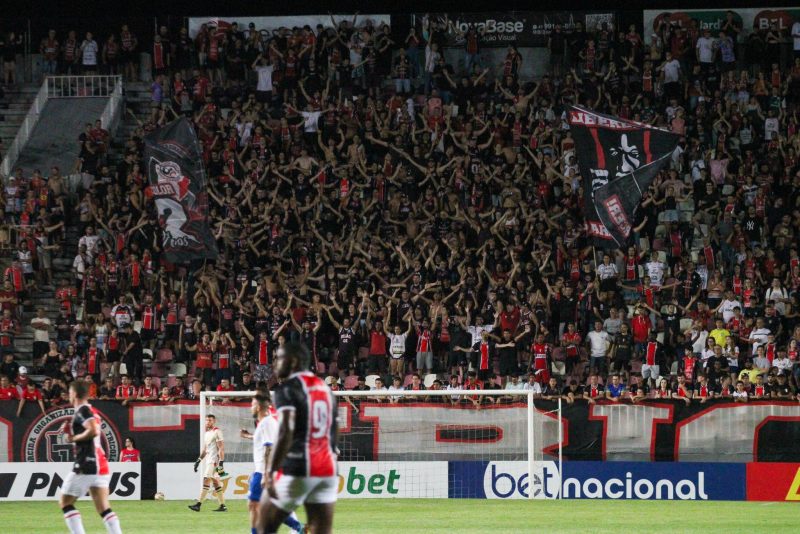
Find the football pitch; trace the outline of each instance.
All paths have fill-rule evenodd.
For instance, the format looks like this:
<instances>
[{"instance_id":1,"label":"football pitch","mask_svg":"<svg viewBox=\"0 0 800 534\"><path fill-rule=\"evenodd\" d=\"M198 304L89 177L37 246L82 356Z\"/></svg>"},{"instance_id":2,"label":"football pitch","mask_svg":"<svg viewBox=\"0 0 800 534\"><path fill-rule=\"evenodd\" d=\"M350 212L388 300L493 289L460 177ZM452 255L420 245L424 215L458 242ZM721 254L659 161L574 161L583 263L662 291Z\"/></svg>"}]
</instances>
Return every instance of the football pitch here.
<instances>
[{"instance_id":1,"label":"football pitch","mask_svg":"<svg viewBox=\"0 0 800 534\"><path fill-rule=\"evenodd\" d=\"M531 501L394 499L380 500L351 499L337 502L334 531L344 533L422 533L429 534L460 533L520 533L545 531L549 533L596 533L634 531L653 533L716 533L749 531L755 523L760 531L772 533L798 533L798 503L622 501ZM213 503L209 501L199 514L186 509L190 501L118 501L111 504L120 517L123 532L127 534L225 533L246 534L250 532L245 501L237 500L229 503L228 513L212 513ZM0 505L0 522L3 532L18 534L63 534L66 529L56 502L5 502ZM90 501L81 499L78 504L87 534L103 534L105 530Z\"/></svg>"}]
</instances>

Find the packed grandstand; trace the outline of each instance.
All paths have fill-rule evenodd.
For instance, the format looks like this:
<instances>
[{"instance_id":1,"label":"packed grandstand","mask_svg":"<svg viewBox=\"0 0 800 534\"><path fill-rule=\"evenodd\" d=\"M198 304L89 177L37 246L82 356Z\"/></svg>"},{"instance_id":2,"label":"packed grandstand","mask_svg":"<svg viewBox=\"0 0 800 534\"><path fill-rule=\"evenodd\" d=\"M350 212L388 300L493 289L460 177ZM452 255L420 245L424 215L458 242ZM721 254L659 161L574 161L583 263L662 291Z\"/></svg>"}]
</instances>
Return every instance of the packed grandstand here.
<instances>
[{"instance_id":1,"label":"packed grandstand","mask_svg":"<svg viewBox=\"0 0 800 534\"><path fill-rule=\"evenodd\" d=\"M649 398L795 399L800 373L798 202L800 195L798 108L800 101L800 26L751 30L732 17L713 32L664 20L653 30L556 25L546 37L546 55L509 47L504 55L483 53L482 28L419 16L407 33L359 16L270 32L217 20L192 28L161 28L155 37L97 29L95 37L53 32L41 40L44 74L120 73L128 84L147 81L150 97L143 118L129 109L130 137L120 141L89 117L75 168L18 169L2 179L4 281L0 327L0 398L20 402L18 413L65 403L68 382L86 379L97 399L160 401L197 398L201 390L252 390L258 382L274 383L271 365L276 349L291 339L308 345L316 371L337 388L530 388L545 399L639 401ZM584 188L567 110L571 104L679 134L679 144L641 199L626 247L597 248L586 231ZM143 152L145 136L181 116L192 122L206 171L209 231L219 253L215 259L170 263L163 248L163 223ZM5 68L13 71L14 39L3 40ZM151 67L141 81L139 58L144 51Z\"/></svg>"}]
</instances>

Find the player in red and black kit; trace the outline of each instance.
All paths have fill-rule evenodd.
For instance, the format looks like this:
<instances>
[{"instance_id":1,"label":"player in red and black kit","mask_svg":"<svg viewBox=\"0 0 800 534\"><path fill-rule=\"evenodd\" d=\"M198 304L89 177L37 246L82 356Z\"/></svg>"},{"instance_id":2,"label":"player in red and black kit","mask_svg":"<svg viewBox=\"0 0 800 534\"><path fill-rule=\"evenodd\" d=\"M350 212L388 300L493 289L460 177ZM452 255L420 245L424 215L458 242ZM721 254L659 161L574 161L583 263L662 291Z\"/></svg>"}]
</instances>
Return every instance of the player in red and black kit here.
<instances>
[{"instance_id":1,"label":"player in red and black kit","mask_svg":"<svg viewBox=\"0 0 800 534\"><path fill-rule=\"evenodd\" d=\"M283 380L276 388L274 398L278 416L278 435L267 464L265 476L267 492L262 496L257 533L264 534L274 533L289 514L301 505L305 506L311 533L326 534L332 532L333 517L338 488L336 435L336 400L324 381L308 371L311 356L304 345L291 341L277 351L275 370L277 376Z\"/></svg>"},{"instance_id":2,"label":"player in red and black kit","mask_svg":"<svg viewBox=\"0 0 800 534\"><path fill-rule=\"evenodd\" d=\"M75 461L72 470L65 479L60 500L60 506L63 512L65 521L71 534L85 534L80 512L73 506L78 498L89 492L109 534L122 534L119 520L116 514L111 510L109 500L109 485L111 477L108 461L102 448L100 435L101 421L99 415L88 402L88 387L85 382L79 380L70 384L70 401L75 410L72 420L64 424L65 441L74 444Z\"/></svg>"}]
</instances>

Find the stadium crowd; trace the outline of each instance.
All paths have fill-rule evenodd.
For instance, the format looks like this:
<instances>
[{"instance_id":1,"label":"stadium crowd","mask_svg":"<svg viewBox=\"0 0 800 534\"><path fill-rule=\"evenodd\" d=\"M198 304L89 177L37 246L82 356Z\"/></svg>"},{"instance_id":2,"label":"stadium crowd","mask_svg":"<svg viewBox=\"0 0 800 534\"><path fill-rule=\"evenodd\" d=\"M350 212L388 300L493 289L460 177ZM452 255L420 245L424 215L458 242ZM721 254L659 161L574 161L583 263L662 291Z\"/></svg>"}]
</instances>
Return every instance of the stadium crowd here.
<instances>
[{"instance_id":1,"label":"stadium crowd","mask_svg":"<svg viewBox=\"0 0 800 534\"><path fill-rule=\"evenodd\" d=\"M789 35L772 28L738 38L742 29L731 18L719 32L664 25L645 38L632 28L554 29L548 41L550 60L543 77L523 77L525 54L510 46L502 63L490 65L481 53L481 34L468 29L461 50L446 50L447 24L426 20L404 36L356 17L325 26L284 29L267 36L252 26L204 26L196 37L162 28L152 41L152 111L124 146L124 157L113 165L106 132L90 124L81 138L81 170L94 176L91 186L70 197L58 169L6 177L3 190L4 222L23 228L0 295L1 398L53 404L65 402L65 384L74 379L91 380L98 398L161 400L196 397L202 389L237 390L271 378L274 353L286 340L302 340L313 354L315 369L337 387L370 387L358 376L380 375L376 388L477 387L532 389L545 398L639 400L649 397L705 401L713 397L795 399L800 379L800 257L798 249L800 186L800 24ZM645 194L628 248L618 250L593 249L585 233L583 188L564 108L571 103L678 132L684 137L669 163ZM209 177L210 224L220 252L218 260L184 266L166 263L142 157L143 135L182 115L195 123ZM33 289L52 280L51 259L76 245L65 241L68 227L79 228L72 278L59 283L54 296L62 305L58 317L36 316L33 370L48 377L39 389L19 367L13 345L21 310ZM55 71L71 71L91 49L95 68L135 76L126 47L138 41L124 31L113 46L78 45L74 35L42 42ZM186 364L187 376L168 382L147 376L143 358ZM794 57L784 57L776 43L793 38Z\"/></svg>"}]
</instances>

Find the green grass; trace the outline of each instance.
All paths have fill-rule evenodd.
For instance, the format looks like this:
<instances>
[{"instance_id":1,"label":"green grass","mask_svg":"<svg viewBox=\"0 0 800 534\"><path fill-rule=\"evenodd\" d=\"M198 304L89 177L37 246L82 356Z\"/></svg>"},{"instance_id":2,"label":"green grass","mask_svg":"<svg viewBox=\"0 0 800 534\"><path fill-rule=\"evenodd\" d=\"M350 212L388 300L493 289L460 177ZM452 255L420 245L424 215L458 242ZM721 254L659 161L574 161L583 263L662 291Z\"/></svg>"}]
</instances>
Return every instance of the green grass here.
<instances>
[{"instance_id":1,"label":"green grass","mask_svg":"<svg viewBox=\"0 0 800 534\"><path fill-rule=\"evenodd\" d=\"M453 500L359 500L341 500L337 505L334 530L338 533L415 533L436 534L558 532L571 533L618 532L635 531L649 533L720 533L749 531L757 524L757 529L771 534L798 532L797 521L800 503L610 501L523 501ZM188 501L117 501L112 505L120 517L124 534L175 534L179 533L248 534L249 529L245 500L229 502L229 513L212 513L210 503L199 514L186 509ZM56 502L2 502L0 506L0 524L5 532L17 534L63 534L66 529ZM105 530L90 501L82 500L77 504L82 513L87 534L103 534Z\"/></svg>"}]
</instances>

